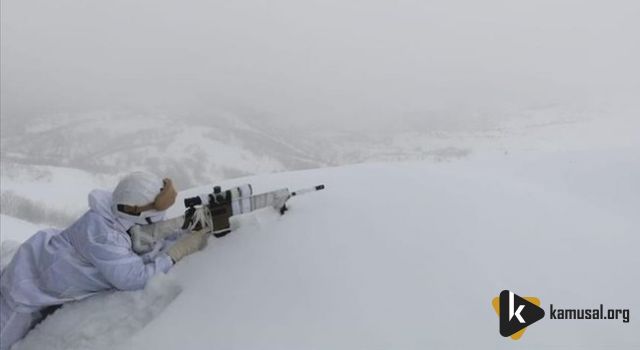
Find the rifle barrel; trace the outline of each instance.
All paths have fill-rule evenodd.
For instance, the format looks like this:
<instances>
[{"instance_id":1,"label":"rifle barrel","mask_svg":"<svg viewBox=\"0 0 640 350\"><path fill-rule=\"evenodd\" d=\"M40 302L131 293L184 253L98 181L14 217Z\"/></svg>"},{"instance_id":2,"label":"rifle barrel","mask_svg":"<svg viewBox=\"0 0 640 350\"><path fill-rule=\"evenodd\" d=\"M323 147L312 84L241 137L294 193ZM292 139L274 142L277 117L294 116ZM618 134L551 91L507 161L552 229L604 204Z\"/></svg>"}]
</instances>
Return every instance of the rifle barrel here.
<instances>
[{"instance_id":1,"label":"rifle barrel","mask_svg":"<svg viewBox=\"0 0 640 350\"><path fill-rule=\"evenodd\" d=\"M325 185L323 184L312 187L298 190L292 192L291 196L303 195L304 194L312 192L319 191L325 189Z\"/></svg>"}]
</instances>

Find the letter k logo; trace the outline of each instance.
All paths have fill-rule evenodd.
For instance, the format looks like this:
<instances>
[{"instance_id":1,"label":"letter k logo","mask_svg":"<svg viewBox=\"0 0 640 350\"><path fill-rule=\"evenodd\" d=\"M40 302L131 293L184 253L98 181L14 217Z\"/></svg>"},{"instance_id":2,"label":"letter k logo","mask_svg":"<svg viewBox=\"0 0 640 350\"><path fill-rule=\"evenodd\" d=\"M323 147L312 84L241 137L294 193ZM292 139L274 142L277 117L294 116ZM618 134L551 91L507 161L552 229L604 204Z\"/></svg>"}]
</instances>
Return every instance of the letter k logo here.
<instances>
[{"instance_id":1,"label":"letter k logo","mask_svg":"<svg viewBox=\"0 0 640 350\"><path fill-rule=\"evenodd\" d=\"M518 308L514 313L514 308L515 304L514 300L515 294L512 292L508 291L509 297L509 321L511 321L515 315L519 322L524 324L525 322L520 313L521 313L523 309L526 306L523 304L518 306Z\"/></svg>"},{"instance_id":2,"label":"letter k logo","mask_svg":"<svg viewBox=\"0 0 640 350\"><path fill-rule=\"evenodd\" d=\"M539 307L540 303L540 299L533 297L521 297L512 292L507 290L503 290L499 297L495 297L492 302L494 308L499 317L499 325L500 334L505 337L510 337L515 340L519 339L524 333L526 327L536 322L544 317L545 313L543 309Z\"/></svg>"}]
</instances>

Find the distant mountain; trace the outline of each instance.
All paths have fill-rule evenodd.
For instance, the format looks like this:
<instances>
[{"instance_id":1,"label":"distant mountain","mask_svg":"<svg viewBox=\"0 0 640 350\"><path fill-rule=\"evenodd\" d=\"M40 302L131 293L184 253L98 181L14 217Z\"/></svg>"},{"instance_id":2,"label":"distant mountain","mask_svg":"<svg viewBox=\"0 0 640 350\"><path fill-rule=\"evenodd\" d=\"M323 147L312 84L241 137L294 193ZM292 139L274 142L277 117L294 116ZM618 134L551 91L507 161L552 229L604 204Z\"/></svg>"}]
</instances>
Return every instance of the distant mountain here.
<instances>
[{"instance_id":1,"label":"distant mountain","mask_svg":"<svg viewBox=\"0 0 640 350\"><path fill-rule=\"evenodd\" d=\"M238 119L222 116L209 120L190 118L180 121L164 116L143 116L126 113L94 113L78 115L59 115L33 121L19 133L2 135L2 161L7 162L59 166L75 168L98 173L114 174L127 172L133 169L144 169L173 177L184 186L210 182L251 174L276 172L288 169L300 169L324 166L323 161L288 143L278 134L265 132Z\"/></svg>"},{"instance_id":2,"label":"distant mountain","mask_svg":"<svg viewBox=\"0 0 640 350\"><path fill-rule=\"evenodd\" d=\"M370 131L328 131L317 128L287 125L257 116L241 116L229 113L178 116L143 114L128 112L101 112L51 115L38 119L20 122L3 116L3 124L0 155L4 164L46 165L84 170L92 174L119 175L135 169L143 169L174 178L184 188L242 176L359 163L423 160L442 161L460 159L476 153L494 153L507 155L512 151L567 149L578 149L594 143L625 145L633 132L627 123L608 122L619 115L605 110L577 110L561 106L546 106L517 112L510 116L505 116L502 123L464 129L455 129L428 124L430 115L412 116L412 120L398 121L397 125L386 130Z\"/></svg>"},{"instance_id":3,"label":"distant mountain","mask_svg":"<svg viewBox=\"0 0 640 350\"><path fill-rule=\"evenodd\" d=\"M1 162L74 168L101 174L122 174L134 169L143 169L173 177L184 186L189 186L247 175L332 166L364 162L421 159L432 157L457 157L466 155L469 151L457 149L449 144L433 147L433 140L442 139L442 135L430 133L378 134L313 130L294 130L259 120L248 120L232 115L173 117L162 115L139 115L125 112L117 113L97 112L93 113L52 115L22 124L14 122L2 133ZM431 140L428 145L424 145L424 140ZM397 142L398 136L403 142Z\"/></svg>"}]
</instances>

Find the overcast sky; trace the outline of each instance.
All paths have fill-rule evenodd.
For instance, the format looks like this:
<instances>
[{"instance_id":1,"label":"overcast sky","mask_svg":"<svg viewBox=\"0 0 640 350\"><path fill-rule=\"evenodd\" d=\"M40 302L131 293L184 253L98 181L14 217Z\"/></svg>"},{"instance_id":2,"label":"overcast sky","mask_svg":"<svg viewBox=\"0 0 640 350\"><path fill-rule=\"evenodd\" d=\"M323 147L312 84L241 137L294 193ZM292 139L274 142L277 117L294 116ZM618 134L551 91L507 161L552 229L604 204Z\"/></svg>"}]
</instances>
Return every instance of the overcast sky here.
<instances>
[{"instance_id":1,"label":"overcast sky","mask_svg":"<svg viewBox=\"0 0 640 350\"><path fill-rule=\"evenodd\" d=\"M409 1L403 0L261 0L215 1L119 0L102 1L38 0L2 0L1 80L2 120L60 112L80 112L98 110L158 111L172 115L220 110L253 113L300 124L344 125L383 124L408 118L429 118L440 112L470 123L478 115L555 104L577 104L624 95L632 96L640 91L640 1L486 0Z\"/></svg>"}]
</instances>

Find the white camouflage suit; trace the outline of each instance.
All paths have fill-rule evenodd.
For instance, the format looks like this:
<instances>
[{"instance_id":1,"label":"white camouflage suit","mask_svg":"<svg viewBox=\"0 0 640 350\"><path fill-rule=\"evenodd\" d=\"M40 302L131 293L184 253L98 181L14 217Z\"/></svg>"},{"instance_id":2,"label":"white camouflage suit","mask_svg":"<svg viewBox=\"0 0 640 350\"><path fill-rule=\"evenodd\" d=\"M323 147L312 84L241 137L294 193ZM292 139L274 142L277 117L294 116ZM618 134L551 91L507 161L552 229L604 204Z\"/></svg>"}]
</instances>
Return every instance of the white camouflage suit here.
<instances>
[{"instance_id":1,"label":"white camouflage suit","mask_svg":"<svg viewBox=\"0 0 640 350\"><path fill-rule=\"evenodd\" d=\"M41 311L47 307L85 298L98 292L112 289L125 290L142 289L150 278L157 273L169 271L173 264L171 258L164 252L143 256L138 255L132 250L130 237L126 231L133 225L132 221L114 216L111 209L112 205L111 192L94 189L89 195L89 210L73 224L64 230L48 229L39 231L20 246L10 263L0 274L0 350L5 350L20 339L42 318Z\"/></svg>"}]
</instances>

